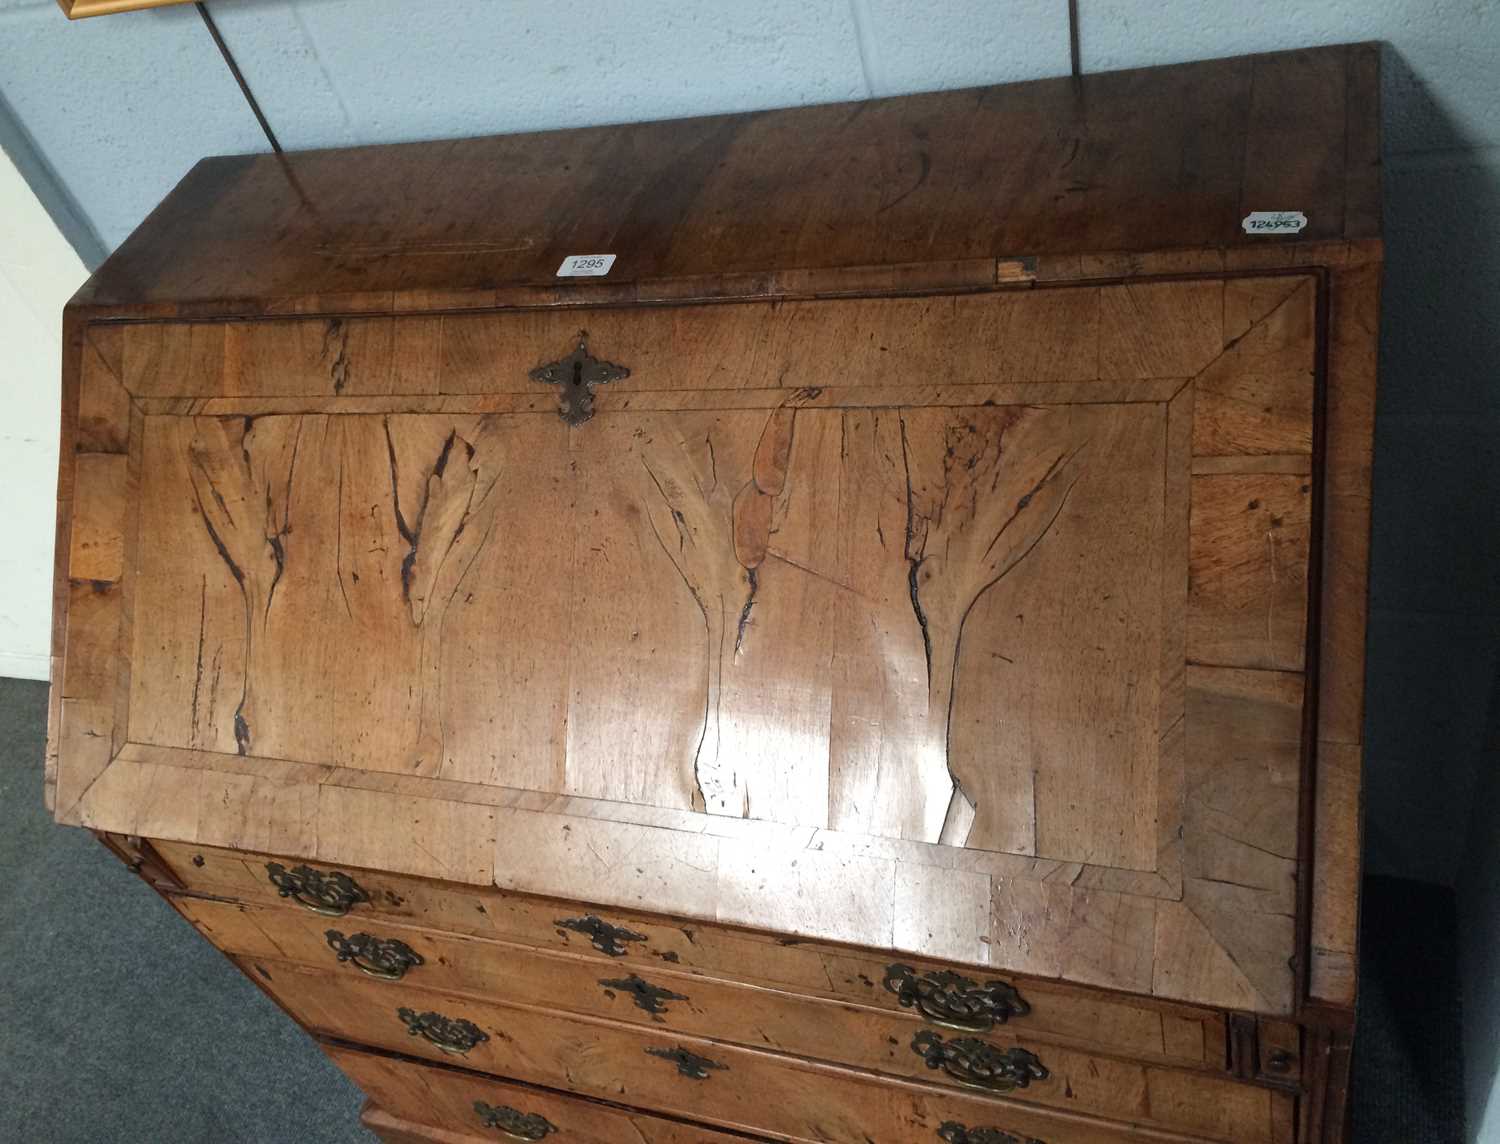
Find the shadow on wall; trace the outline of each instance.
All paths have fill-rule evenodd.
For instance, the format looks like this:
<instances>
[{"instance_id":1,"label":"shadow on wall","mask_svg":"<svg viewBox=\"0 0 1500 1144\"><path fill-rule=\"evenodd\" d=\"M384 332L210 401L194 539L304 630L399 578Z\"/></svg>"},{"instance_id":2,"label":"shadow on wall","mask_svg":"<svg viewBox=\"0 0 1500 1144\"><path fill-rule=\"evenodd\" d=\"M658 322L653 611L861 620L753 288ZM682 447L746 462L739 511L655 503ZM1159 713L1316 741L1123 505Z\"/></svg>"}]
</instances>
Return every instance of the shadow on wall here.
<instances>
[{"instance_id":1,"label":"shadow on wall","mask_svg":"<svg viewBox=\"0 0 1500 1144\"><path fill-rule=\"evenodd\" d=\"M1387 46L1383 63L1387 152L1384 158L1386 263L1375 445L1366 743L1366 860L1369 871L1453 885L1459 872L1484 738L1484 719L1500 641L1500 479L1500 290L1500 159L1463 138L1400 56Z\"/></svg>"},{"instance_id":2,"label":"shadow on wall","mask_svg":"<svg viewBox=\"0 0 1500 1144\"><path fill-rule=\"evenodd\" d=\"M1459 950L1464 1012L1464 1051L1469 1139L1480 1144L1500 1144L1500 669L1496 669L1492 682L1478 785L1475 790L1467 851L1463 856L1459 884Z\"/></svg>"},{"instance_id":3,"label":"shadow on wall","mask_svg":"<svg viewBox=\"0 0 1500 1144\"><path fill-rule=\"evenodd\" d=\"M1500 321L1500 154L1465 139L1402 58L1388 47L1382 60L1388 147L1384 157L1386 262L1375 451L1366 740L1366 860L1369 870L1457 886L1469 1141L1500 1142L1500 956L1500 581Z\"/></svg>"},{"instance_id":4,"label":"shadow on wall","mask_svg":"<svg viewBox=\"0 0 1500 1144\"><path fill-rule=\"evenodd\" d=\"M13 163L48 215L91 272L102 263L107 253L105 246L89 224L79 205L47 162L0 91L0 150Z\"/></svg>"}]
</instances>

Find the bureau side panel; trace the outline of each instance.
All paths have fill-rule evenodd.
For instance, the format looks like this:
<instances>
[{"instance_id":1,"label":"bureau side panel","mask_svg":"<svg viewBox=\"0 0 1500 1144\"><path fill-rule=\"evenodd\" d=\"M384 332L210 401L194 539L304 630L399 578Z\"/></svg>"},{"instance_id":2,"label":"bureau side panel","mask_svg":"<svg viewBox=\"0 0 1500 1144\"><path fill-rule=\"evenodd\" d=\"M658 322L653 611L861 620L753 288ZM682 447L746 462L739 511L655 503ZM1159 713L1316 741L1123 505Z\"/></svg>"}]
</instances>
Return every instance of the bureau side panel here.
<instances>
[{"instance_id":1,"label":"bureau side panel","mask_svg":"<svg viewBox=\"0 0 1500 1144\"><path fill-rule=\"evenodd\" d=\"M1318 678L1317 761L1313 790L1309 992L1313 1000L1351 1009L1355 1003L1362 815L1362 745L1368 581L1371 463L1376 394L1379 300L1382 266L1374 264L1331 273L1328 286L1324 488Z\"/></svg>"}]
</instances>

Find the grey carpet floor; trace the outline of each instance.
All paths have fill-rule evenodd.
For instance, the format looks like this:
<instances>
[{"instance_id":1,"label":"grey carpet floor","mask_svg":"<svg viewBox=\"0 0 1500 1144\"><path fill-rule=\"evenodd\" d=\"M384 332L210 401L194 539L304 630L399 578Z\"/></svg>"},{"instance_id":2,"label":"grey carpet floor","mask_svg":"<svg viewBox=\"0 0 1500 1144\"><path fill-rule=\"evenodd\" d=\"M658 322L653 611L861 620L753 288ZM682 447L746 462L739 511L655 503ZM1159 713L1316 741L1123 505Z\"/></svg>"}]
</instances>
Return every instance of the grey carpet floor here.
<instances>
[{"instance_id":1,"label":"grey carpet floor","mask_svg":"<svg viewBox=\"0 0 1500 1144\"><path fill-rule=\"evenodd\" d=\"M0 679L0 1144L373 1144L356 1122L361 1096L294 1025L164 903L85 832L55 827L41 805L41 776L47 688L39 683ZM1355 1059L1354 1144L1463 1144L1459 1011L1452 897L1429 886L1370 878L1365 892L1363 985Z\"/></svg>"},{"instance_id":2,"label":"grey carpet floor","mask_svg":"<svg viewBox=\"0 0 1500 1144\"><path fill-rule=\"evenodd\" d=\"M1458 979L1457 914L1453 892L1433 885L1393 878L1369 877L1364 881L1361 926L1361 985L1354 1065L1353 1143L1358 1144L1463 1144L1465 1138L1460 984Z\"/></svg>"},{"instance_id":3,"label":"grey carpet floor","mask_svg":"<svg viewBox=\"0 0 1500 1144\"><path fill-rule=\"evenodd\" d=\"M283 1014L86 831L56 827L42 806L41 777L47 685L0 678L0 1143L15 1144L373 1144L374 1138L357 1125L360 1093Z\"/></svg>"}]
</instances>

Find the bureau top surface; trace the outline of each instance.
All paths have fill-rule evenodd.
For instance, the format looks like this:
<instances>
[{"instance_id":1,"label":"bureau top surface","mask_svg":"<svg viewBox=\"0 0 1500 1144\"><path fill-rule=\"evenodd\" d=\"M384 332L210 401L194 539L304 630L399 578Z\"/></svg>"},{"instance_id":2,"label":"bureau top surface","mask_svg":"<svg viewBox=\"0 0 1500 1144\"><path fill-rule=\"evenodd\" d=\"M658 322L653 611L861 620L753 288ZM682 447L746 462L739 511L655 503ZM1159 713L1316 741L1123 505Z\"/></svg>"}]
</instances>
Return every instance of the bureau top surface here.
<instances>
[{"instance_id":1,"label":"bureau top surface","mask_svg":"<svg viewBox=\"0 0 1500 1144\"><path fill-rule=\"evenodd\" d=\"M355 309L435 294L437 306L466 292L558 285L557 269L567 255L613 253L609 286L805 269L905 266L982 260L1364 239L1379 235L1377 46L1361 44L1229 59L860 102L622 126L313 152L211 158L200 163L97 273L77 299L105 308L156 307L156 312L252 313L344 296ZM1301 211L1307 226L1291 236L1246 235L1241 222L1252 211ZM585 279L562 283L561 300L583 297L599 284Z\"/></svg>"}]
</instances>

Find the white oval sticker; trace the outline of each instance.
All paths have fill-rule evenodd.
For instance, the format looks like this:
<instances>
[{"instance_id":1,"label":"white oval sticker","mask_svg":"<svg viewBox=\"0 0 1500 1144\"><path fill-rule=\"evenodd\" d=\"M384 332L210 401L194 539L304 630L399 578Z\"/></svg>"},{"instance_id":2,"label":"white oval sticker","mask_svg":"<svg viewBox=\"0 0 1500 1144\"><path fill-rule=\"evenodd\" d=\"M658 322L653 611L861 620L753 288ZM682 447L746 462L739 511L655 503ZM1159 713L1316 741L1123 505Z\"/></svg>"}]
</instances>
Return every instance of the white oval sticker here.
<instances>
[{"instance_id":1,"label":"white oval sticker","mask_svg":"<svg viewBox=\"0 0 1500 1144\"><path fill-rule=\"evenodd\" d=\"M590 255L572 255L565 258L556 273L558 277L594 276L603 276L608 274L616 258L616 254L594 254Z\"/></svg>"},{"instance_id":2,"label":"white oval sticker","mask_svg":"<svg viewBox=\"0 0 1500 1144\"><path fill-rule=\"evenodd\" d=\"M1299 211L1252 211L1243 219L1242 226L1246 234L1295 234L1304 229L1308 221L1306 215Z\"/></svg>"}]
</instances>

